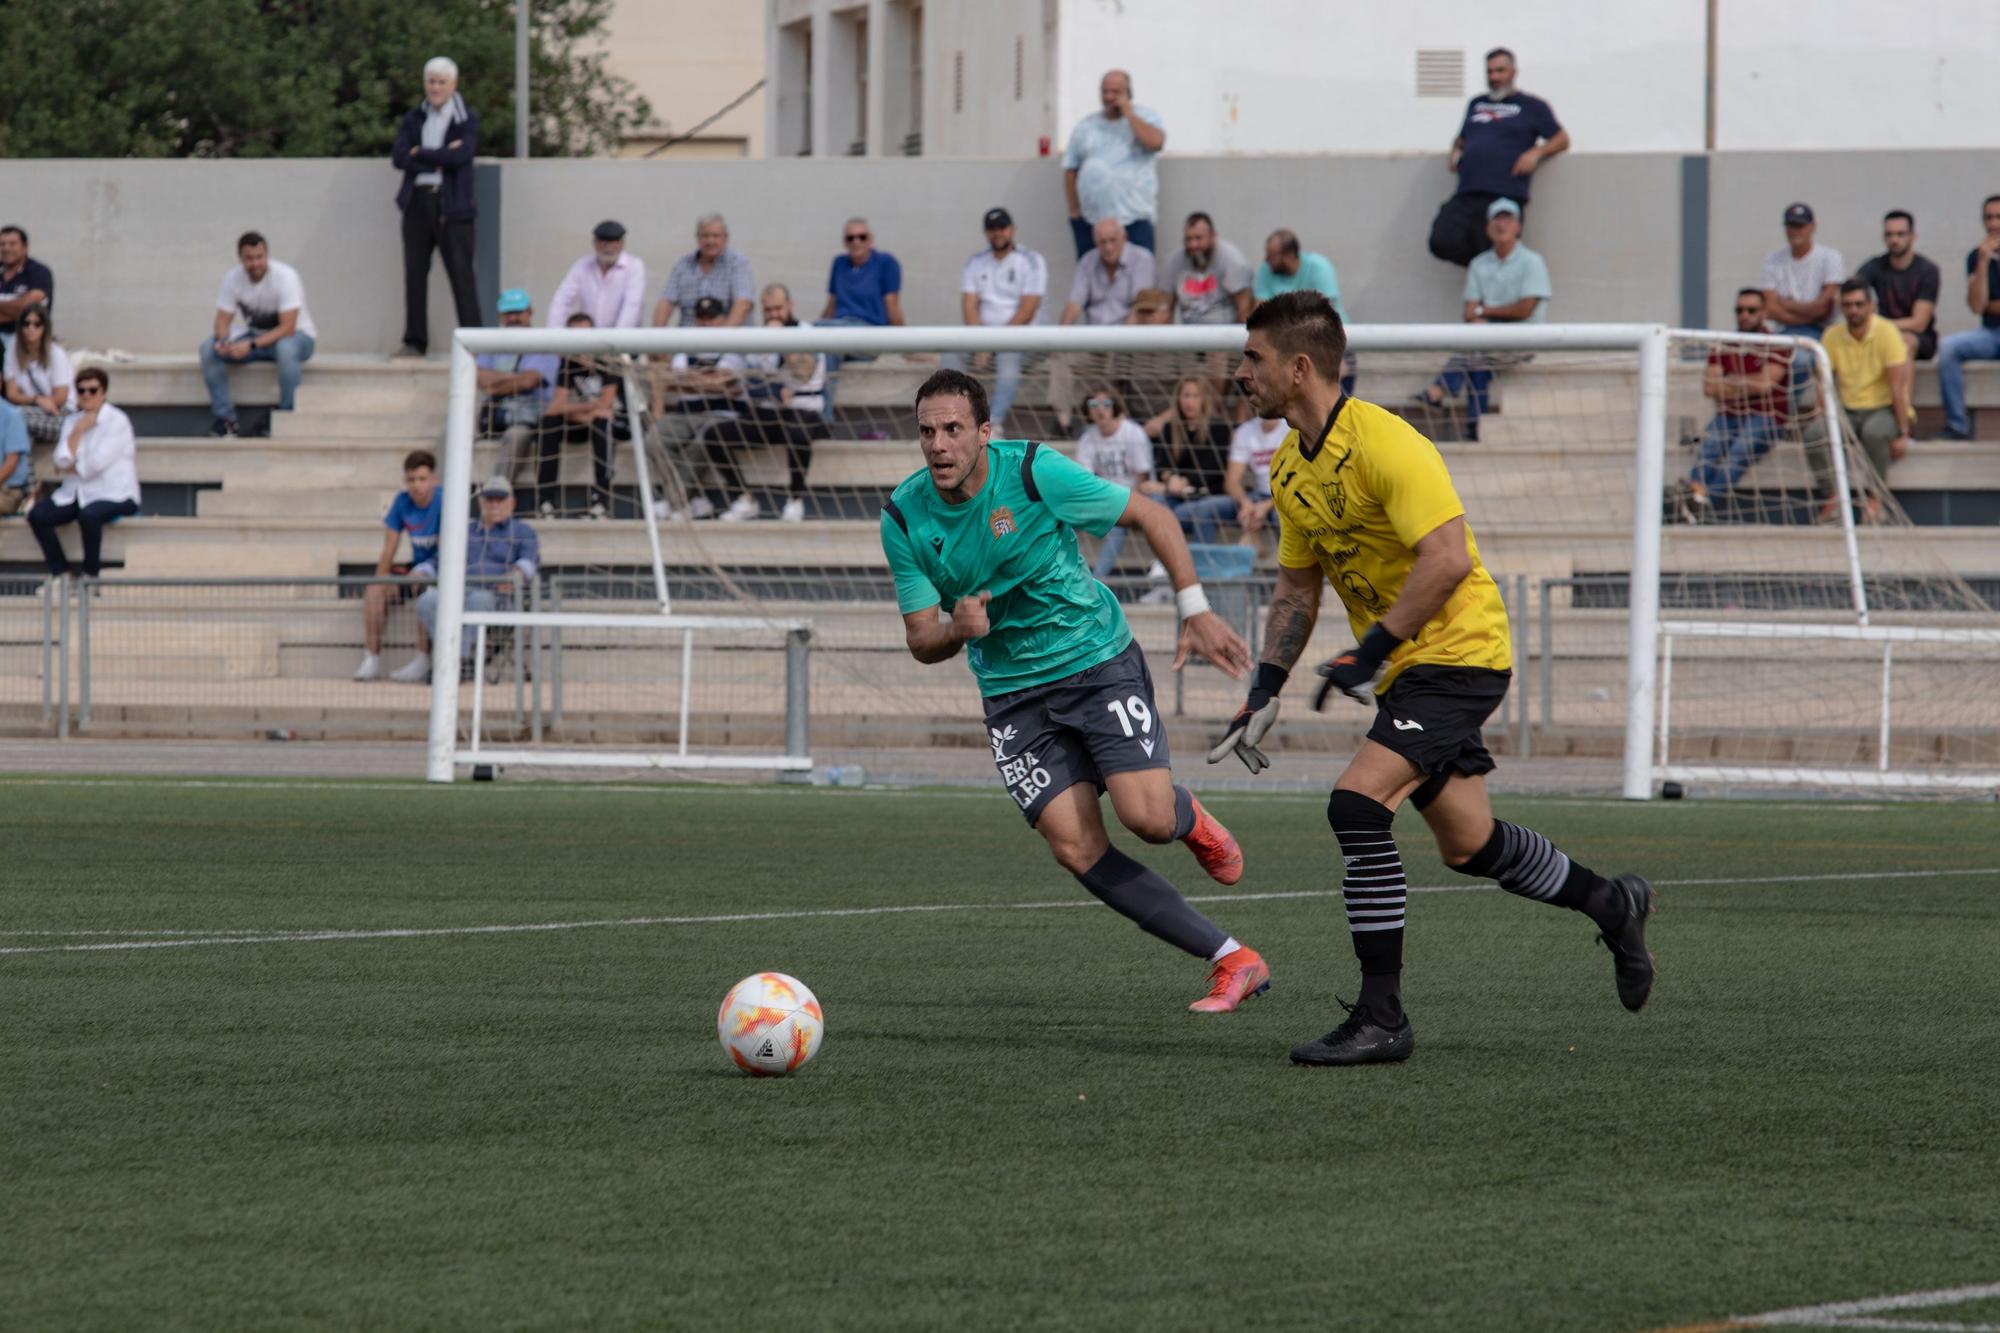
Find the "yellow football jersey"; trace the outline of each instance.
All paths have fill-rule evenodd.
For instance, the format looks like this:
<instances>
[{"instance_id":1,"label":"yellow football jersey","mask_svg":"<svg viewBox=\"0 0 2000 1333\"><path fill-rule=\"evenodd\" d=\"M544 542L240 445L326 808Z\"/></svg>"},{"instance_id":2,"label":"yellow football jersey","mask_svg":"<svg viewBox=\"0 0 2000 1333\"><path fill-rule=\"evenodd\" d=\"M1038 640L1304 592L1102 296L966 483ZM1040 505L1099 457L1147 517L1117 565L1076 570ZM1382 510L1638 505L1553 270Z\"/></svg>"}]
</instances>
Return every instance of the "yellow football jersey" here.
<instances>
[{"instance_id":1,"label":"yellow football jersey","mask_svg":"<svg viewBox=\"0 0 2000 1333\"><path fill-rule=\"evenodd\" d=\"M1415 561L1415 544L1442 524L1466 512L1434 443L1398 416L1374 404L1343 397L1318 439L1309 445L1293 430L1270 462L1274 502L1282 524L1278 561L1288 568L1321 567L1344 603L1357 641L1393 606ZM1483 565L1469 525L1465 536L1472 569L1433 619L1391 654L1379 691L1410 665L1425 664L1505 670L1512 669L1507 615L1497 585Z\"/></svg>"}]
</instances>

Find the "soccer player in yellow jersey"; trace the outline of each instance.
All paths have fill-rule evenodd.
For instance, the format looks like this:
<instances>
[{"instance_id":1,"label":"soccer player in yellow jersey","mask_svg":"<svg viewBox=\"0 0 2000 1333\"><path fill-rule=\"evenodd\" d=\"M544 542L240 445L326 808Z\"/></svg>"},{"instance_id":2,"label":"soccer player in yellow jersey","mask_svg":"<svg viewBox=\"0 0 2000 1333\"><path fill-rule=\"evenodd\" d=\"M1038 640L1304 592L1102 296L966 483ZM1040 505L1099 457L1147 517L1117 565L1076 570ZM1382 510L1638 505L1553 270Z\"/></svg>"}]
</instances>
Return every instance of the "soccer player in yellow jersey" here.
<instances>
[{"instance_id":1,"label":"soccer player in yellow jersey","mask_svg":"<svg viewBox=\"0 0 2000 1333\"><path fill-rule=\"evenodd\" d=\"M1655 970L1643 936L1654 892L1637 874L1607 879L1571 860L1540 833L1493 818L1483 775L1495 768L1479 730L1507 691L1512 668L1507 615L1496 584L1484 567L1447 469L1434 445L1399 416L1341 393L1339 381L1346 340L1340 318L1324 295L1302 290L1277 296L1252 312L1238 378L1259 417L1283 417L1294 427L1270 464L1274 500L1281 522L1278 575L1262 655L1248 699L1208 760L1235 755L1255 774L1269 763L1258 745L1277 718L1279 693L1317 623L1323 584L1331 581L1345 608L1358 645L1318 668L1317 711L1336 693L1376 709L1374 724L1332 790L1327 813L1345 864L1344 903L1362 977L1359 999L1334 1031L1292 1049L1296 1063L1340 1065L1407 1060L1415 1043L1399 990L1407 884L1391 829L1395 811L1407 799L1421 812L1448 867L1497 882L1505 890L1589 915L1612 953L1619 999L1634 1012L1646 1003Z\"/></svg>"}]
</instances>

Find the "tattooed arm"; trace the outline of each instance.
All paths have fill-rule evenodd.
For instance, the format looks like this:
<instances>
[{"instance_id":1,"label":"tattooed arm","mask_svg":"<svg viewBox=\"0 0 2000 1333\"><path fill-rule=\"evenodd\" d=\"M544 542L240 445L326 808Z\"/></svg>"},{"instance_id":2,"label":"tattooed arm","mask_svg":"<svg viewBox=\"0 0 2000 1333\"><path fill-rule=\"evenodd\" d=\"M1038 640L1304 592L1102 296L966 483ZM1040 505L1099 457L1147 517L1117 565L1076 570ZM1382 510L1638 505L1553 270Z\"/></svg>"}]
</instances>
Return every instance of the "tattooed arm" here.
<instances>
[{"instance_id":1,"label":"tattooed arm","mask_svg":"<svg viewBox=\"0 0 2000 1333\"><path fill-rule=\"evenodd\" d=\"M1318 615L1324 578L1320 567L1292 568L1280 565L1266 628L1261 660L1288 671L1296 664L1312 634Z\"/></svg>"}]
</instances>

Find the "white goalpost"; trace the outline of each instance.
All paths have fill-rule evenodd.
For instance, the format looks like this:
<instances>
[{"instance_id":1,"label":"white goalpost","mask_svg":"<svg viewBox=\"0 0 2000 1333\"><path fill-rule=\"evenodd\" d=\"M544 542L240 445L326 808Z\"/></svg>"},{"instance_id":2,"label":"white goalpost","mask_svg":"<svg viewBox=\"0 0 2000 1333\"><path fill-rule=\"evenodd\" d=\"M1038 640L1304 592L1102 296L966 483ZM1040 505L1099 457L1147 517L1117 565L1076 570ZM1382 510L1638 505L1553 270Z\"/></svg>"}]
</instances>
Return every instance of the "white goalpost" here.
<instances>
[{"instance_id":1,"label":"white goalpost","mask_svg":"<svg viewBox=\"0 0 2000 1333\"><path fill-rule=\"evenodd\" d=\"M961 363L1014 400L1003 433L1068 449L1092 428L1079 400L1115 398L1131 420L1158 423L1195 398L1226 414L1241 326L803 328L459 329L452 342L427 777L442 782L469 766L808 773L819 747L844 758L892 754L892 770L975 776L984 739L964 672L921 672L909 664L876 533L882 498L918 464L910 395L940 362ZM1513 753L1617 759L1623 795L1643 800L1663 781L1916 790L2000 789L1999 620L1962 574L1968 547L1909 524L1844 430L1828 360L1811 340L1628 325L1349 325L1356 396L1401 411L1440 445L1510 609L1520 709L1503 715ZM565 449L560 484L538 488L544 571L513 605L465 611L467 540L480 434L476 355L564 357L621 385L625 434L609 486L588 470L588 450ZM1719 357L1790 355L1795 373L1755 454L1726 462L1731 489L1687 522L1684 475L1722 467L1710 376ZM1274 549L1268 528L1246 527L1209 482L1205 520L1185 518L1206 581L1234 587L1253 646ZM1106 552L1085 541L1149 651L1172 643L1172 608L1152 605L1144 546ZM1178 726L1199 728L1229 715L1238 686L1203 666L1172 684ZM456 678L462 646L482 665L500 640L515 654L514 713L497 717L490 671ZM1336 751L1359 740L1354 720L1299 719L1281 729L1290 747ZM1331 597L1308 654L1337 652L1349 633ZM736 495L736 520L783 508L785 521L698 521ZM824 414L790 406L818 402L831 357L839 392ZM1877 497L1882 525L1860 528L1850 496ZM1449 387L1444 405L1413 398L1433 383Z\"/></svg>"}]
</instances>

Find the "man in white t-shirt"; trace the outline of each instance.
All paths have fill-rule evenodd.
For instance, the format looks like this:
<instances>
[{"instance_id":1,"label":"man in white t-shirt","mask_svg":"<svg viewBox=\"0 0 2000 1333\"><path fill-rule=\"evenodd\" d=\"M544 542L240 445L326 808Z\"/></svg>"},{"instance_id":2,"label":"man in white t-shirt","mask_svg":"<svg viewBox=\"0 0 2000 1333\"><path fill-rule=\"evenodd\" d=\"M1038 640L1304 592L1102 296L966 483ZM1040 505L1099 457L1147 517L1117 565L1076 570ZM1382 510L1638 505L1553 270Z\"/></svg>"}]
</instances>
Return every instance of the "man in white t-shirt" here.
<instances>
[{"instance_id":1,"label":"man in white t-shirt","mask_svg":"<svg viewBox=\"0 0 2000 1333\"><path fill-rule=\"evenodd\" d=\"M1766 307L1779 333L1818 338L1835 315L1839 287L1848 274L1841 253L1833 248L1815 244L1816 222L1812 208L1803 203L1792 203L1784 212L1783 221L1787 244L1764 259L1759 276ZM1800 364L1809 364L1810 358L1799 358Z\"/></svg>"},{"instance_id":2,"label":"man in white t-shirt","mask_svg":"<svg viewBox=\"0 0 2000 1333\"><path fill-rule=\"evenodd\" d=\"M1006 208L991 208L982 219L988 247L974 254L963 267L961 286L962 321L968 326L987 327L1023 326L1037 323L1047 288L1047 266L1040 253L1015 246L1014 222ZM997 354L996 379L988 413L997 431L1003 423L1023 377L1023 355L1015 351ZM943 359L945 367L964 369L965 357L953 354Z\"/></svg>"},{"instance_id":3,"label":"man in white t-shirt","mask_svg":"<svg viewBox=\"0 0 2000 1333\"><path fill-rule=\"evenodd\" d=\"M1266 420L1253 417L1240 424L1233 433L1225 478L1225 491L1238 505L1238 523L1246 536L1254 536L1268 525L1276 533L1279 519L1273 507L1270 463L1291 429L1283 417Z\"/></svg>"},{"instance_id":4,"label":"man in white t-shirt","mask_svg":"<svg viewBox=\"0 0 2000 1333\"><path fill-rule=\"evenodd\" d=\"M313 356L316 329L307 310L302 282L293 266L271 259L265 237L249 230L237 242L238 264L224 275L217 298L211 337L200 346L201 365L214 419L209 432L211 436L233 436L239 433L237 414L230 392L228 367L248 361L275 361L279 388L278 410L291 411L303 364Z\"/></svg>"}]
</instances>

